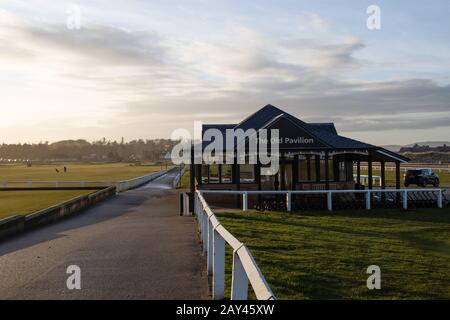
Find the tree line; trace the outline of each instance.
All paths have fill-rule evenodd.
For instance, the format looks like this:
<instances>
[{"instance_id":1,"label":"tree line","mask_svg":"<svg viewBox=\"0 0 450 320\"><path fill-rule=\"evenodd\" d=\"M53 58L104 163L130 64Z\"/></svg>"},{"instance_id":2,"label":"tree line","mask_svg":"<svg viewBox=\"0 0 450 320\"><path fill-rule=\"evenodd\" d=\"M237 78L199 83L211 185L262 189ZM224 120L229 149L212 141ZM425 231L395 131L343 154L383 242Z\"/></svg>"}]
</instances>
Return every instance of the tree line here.
<instances>
[{"instance_id":1,"label":"tree line","mask_svg":"<svg viewBox=\"0 0 450 320\"><path fill-rule=\"evenodd\" d=\"M57 161L61 160L68 161L139 161L143 160L152 161L156 161L160 160L168 153L170 153L173 147L177 142L169 139L156 139L146 140L140 139L127 142L121 141L110 141L103 138L102 140L91 142L82 139L76 140L66 140L53 143L46 142L34 143L4 144L0 145L0 161Z\"/></svg>"}]
</instances>

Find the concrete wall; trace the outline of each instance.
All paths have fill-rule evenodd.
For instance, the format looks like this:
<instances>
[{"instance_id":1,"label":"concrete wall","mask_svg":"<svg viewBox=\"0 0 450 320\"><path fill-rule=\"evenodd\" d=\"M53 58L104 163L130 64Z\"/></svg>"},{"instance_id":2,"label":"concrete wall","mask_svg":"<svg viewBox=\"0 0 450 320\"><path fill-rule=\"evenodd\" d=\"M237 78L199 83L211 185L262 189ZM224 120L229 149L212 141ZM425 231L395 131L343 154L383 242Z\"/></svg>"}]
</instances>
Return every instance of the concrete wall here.
<instances>
[{"instance_id":1,"label":"concrete wall","mask_svg":"<svg viewBox=\"0 0 450 320\"><path fill-rule=\"evenodd\" d=\"M41 210L25 216L21 216L21 215L10 217L0 220L0 239L25 231L29 230L80 212L102 201L115 195L116 193L116 187L108 187L91 194L78 197L52 207Z\"/></svg>"}]
</instances>

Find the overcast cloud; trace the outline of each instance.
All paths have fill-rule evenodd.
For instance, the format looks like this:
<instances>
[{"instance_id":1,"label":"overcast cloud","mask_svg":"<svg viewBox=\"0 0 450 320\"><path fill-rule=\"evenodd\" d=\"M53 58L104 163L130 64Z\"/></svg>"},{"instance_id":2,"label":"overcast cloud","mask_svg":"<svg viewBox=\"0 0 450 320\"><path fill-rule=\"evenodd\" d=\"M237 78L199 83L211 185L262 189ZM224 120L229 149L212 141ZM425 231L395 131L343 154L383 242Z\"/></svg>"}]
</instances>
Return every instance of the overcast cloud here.
<instances>
[{"instance_id":1,"label":"overcast cloud","mask_svg":"<svg viewBox=\"0 0 450 320\"><path fill-rule=\"evenodd\" d=\"M155 20L147 24L139 12L146 9L144 4L135 1L123 6L137 16L129 25L118 18L117 5L103 13L110 21L95 15L102 1L87 6L81 31L66 28L64 19L53 14L66 7L48 7L48 16L30 15L18 2L0 11L0 65L3 102L0 106L3 116L0 120L1 140L7 142L56 140L70 138L98 139L104 136L113 139L124 136L127 140L137 138L168 137L177 127L192 128L193 120L228 123L237 122L266 104L271 103L306 121L335 121L338 131L377 144L407 143L419 140L450 140L450 88L448 77L449 57L439 56L439 46L429 58L422 52L400 55L396 46L390 47L387 39L384 51L376 55L379 44L368 31L348 28L343 32L336 21L329 21L318 12L299 10L297 15L286 7L288 20L273 27L260 25L256 16L245 12L246 4L240 14L227 16L226 23L220 27L209 19L213 16L202 15L201 3L194 1L199 8L199 21L195 21L195 13L186 14L180 9L180 17L192 20L191 29L173 30L158 13L168 9L161 7L154 11ZM238 1L229 11L240 10ZM404 43L405 49L411 49L411 43ZM420 61L418 69L413 61ZM361 20L366 17L363 10Z\"/></svg>"}]
</instances>

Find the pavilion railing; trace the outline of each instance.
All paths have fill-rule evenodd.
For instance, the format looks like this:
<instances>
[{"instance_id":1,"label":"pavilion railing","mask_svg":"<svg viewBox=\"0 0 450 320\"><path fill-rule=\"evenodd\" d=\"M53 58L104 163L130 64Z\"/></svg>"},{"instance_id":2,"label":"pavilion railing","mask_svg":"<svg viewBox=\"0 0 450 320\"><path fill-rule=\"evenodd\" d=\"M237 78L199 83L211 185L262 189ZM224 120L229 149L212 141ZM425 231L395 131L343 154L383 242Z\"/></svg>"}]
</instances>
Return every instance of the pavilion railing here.
<instances>
[{"instance_id":1,"label":"pavilion railing","mask_svg":"<svg viewBox=\"0 0 450 320\"><path fill-rule=\"evenodd\" d=\"M197 219L199 231L201 236L203 252L207 254L207 274L212 276L212 295L214 300L224 299L225 287L225 244L230 245L233 250L232 280L231 289L231 300L246 300L248 297L248 284L250 283L253 290L258 300L274 300L276 299L258 266L252 256L248 248L231 234L220 222L213 212L200 191L195 192L195 199L194 212Z\"/></svg>"},{"instance_id":2,"label":"pavilion railing","mask_svg":"<svg viewBox=\"0 0 450 320\"><path fill-rule=\"evenodd\" d=\"M423 207L432 207L443 208L443 189L373 189L371 190L297 190L275 191L263 191L207 190L201 190L201 194L240 195L242 200L242 210L246 212L249 208L249 195L256 195L262 196L269 195L274 196L275 201L278 205L271 210L277 209L289 211L307 209L326 209L330 211L334 209L364 208L369 210L373 208L392 208L396 207L405 209Z\"/></svg>"}]
</instances>

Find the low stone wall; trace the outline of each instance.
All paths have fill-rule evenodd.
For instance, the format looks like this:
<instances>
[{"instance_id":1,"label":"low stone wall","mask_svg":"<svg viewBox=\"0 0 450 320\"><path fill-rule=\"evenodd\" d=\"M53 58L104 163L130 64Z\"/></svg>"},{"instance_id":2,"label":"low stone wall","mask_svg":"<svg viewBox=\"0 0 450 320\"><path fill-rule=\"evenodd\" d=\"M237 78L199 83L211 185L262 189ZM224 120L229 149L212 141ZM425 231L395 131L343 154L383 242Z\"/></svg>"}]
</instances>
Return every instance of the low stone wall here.
<instances>
[{"instance_id":1,"label":"low stone wall","mask_svg":"<svg viewBox=\"0 0 450 320\"><path fill-rule=\"evenodd\" d=\"M116 187L112 186L98 191L89 195L85 195L72 199L68 201L24 216L20 215L10 217L0 220L0 239L25 231L35 228L40 226L80 212L102 201L115 195L116 193Z\"/></svg>"}]
</instances>

